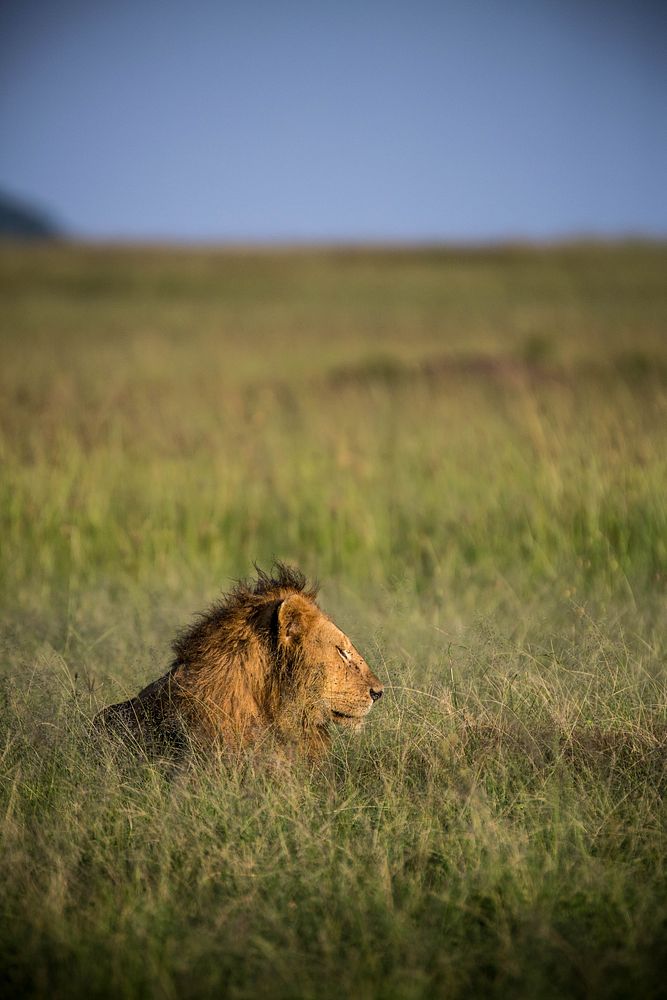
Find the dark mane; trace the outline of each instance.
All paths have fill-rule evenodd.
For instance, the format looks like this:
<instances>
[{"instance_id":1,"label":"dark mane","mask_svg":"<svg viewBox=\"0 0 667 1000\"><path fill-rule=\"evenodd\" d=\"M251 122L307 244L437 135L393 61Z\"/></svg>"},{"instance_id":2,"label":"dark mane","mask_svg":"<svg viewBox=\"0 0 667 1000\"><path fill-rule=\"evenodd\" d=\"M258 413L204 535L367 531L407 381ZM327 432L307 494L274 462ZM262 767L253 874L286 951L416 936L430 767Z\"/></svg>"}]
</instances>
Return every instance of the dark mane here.
<instances>
[{"instance_id":1,"label":"dark mane","mask_svg":"<svg viewBox=\"0 0 667 1000\"><path fill-rule=\"evenodd\" d=\"M256 581L241 581L234 592L241 590L246 593L261 597L274 594L277 590L290 590L302 593L307 597L315 600L318 590L317 581L310 587L304 574L297 568L279 561L274 563L271 573L266 573L255 564L255 569L257 573Z\"/></svg>"},{"instance_id":2,"label":"dark mane","mask_svg":"<svg viewBox=\"0 0 667 1000\"><path fill-rule=\"evenodd\" d=\"M268 574L255 564L256 576L255 580L240 580L232 590L203 613L199 614L193 623L179 632L172 645L176 663L188 662L202 657L215 634L235 618L244 617L249 625L259 621L258 613L268 605L276 605L291 593L300 593L314 602L318 591L317 582L309 585L306 576L298 569L277 560Z\"/></svg>"}]
</instances>

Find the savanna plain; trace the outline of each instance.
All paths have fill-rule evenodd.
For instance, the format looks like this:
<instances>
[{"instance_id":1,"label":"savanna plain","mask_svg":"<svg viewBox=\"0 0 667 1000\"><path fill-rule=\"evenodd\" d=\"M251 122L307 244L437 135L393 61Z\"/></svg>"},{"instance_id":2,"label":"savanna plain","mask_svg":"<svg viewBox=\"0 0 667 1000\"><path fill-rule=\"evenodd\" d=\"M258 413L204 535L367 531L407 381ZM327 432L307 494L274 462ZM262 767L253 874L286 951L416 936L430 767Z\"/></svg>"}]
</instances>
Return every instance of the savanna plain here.
<instances>
[{"instance_id":1,"label":"savanna plain","mask_svg":"<svg viewBox=\"0 0 667 1000\"><path fill-rule=\"evenodd\" d=\"M667 247L657 244L581 245L549 248L237 251L5 246L0 249L0 628L0 989L11 997L608 997L664 997L667 962L667 845L664 798L667 773ZM277 770L252 757L171 774L158 764L92 753L87 727L97 708L131 695L168 667L172 635L236 579L283 558L322 580L321 604L354 641L386 686L360 737L338 733L328 762Z\"/></svg>"}]
</instances>

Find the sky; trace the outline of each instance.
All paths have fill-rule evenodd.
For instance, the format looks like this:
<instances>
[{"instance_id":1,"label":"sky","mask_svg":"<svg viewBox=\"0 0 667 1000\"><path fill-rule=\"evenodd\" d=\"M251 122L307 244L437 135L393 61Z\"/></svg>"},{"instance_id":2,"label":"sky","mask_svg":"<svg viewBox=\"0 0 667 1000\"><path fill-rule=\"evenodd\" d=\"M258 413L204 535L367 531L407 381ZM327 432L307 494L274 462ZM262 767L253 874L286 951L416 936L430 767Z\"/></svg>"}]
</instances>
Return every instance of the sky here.
<instances>
[{"instance_id":1,"label":"sky","mask_svg":"<svg viewBox=\"0 0 667 1000\"><path fill-rule=\"evenodd\" d=\"M228 242L299 241L485 241L593 236L667 236L666 3L622 0L362 0L333 2L269 0L2 0L0 7L0 191L44 207L71 234L81 238Z\"/></svg>"}]
</instances>

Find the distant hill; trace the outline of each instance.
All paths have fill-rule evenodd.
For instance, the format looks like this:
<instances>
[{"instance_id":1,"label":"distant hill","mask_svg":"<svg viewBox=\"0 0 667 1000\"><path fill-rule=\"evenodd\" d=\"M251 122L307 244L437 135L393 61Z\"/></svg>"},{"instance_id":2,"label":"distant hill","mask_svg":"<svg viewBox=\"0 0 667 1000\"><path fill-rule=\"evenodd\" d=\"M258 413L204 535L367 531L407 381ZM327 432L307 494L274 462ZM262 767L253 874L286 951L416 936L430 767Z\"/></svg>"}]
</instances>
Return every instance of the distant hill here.
<instances>
[{"instance_id":1,"label":"distant hill","mask_svg":"<svg viewBox=\"0 0 667 1000\"><path fill-rule=\"evenodd\" d=\"M13 197L0 192L0 239L56 239L63 235L58 227L50 217L38 207L30 205Z\"/></svg>"}]
</instances>

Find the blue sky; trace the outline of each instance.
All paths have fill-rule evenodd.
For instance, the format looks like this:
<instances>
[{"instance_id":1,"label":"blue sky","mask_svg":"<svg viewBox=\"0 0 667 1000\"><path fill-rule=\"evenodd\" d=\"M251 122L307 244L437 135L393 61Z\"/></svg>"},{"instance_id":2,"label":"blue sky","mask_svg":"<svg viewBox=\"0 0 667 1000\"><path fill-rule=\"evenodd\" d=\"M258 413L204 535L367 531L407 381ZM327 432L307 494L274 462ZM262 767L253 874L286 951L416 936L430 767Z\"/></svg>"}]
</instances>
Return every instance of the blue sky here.
<instances>
[{"instance_id":1,"label":"blue sky","mask_svg":"<svg viewBox=\"0 0 667 1000\"><path fill-rule=\"evenodd\" d=\"M667 131L665 127L667 4L620 0L479 0L452 2L302 2L128 0L5 0L0 7L0 189L47 207L70 232L83 237L156 240L486 240L594 235L667 235Z\"/></svg>"}]
</instances>

